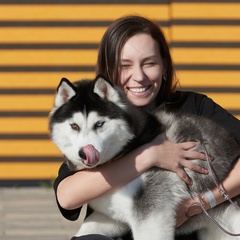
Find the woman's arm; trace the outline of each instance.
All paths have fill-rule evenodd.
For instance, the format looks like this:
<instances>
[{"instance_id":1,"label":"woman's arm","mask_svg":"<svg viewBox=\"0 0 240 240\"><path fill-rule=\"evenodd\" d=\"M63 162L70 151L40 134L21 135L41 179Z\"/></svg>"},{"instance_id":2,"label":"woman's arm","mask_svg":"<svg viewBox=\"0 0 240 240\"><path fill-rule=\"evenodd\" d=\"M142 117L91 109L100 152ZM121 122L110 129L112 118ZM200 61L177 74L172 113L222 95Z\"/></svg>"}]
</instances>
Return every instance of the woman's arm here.
<instances>
[{"instance_id":1,"label":"woman's arm","mask_svg":"<svg viewBox=\"0 0 240 240\"><path fill-rule=\"evenodd\" d=\"M208 172L197 165L192 164L189 160L198 158L205 160L205 155L194 151L187 151L199 143L192 142L175 144L170 142L165 139L165 135L161 134L155 138L152 142L144 145L138 148L126 155L109 163L90 170L82 170L62 180L57 187L57 198L61 207L65 209L70 210L78 208L89 201L118 188L130 182L150 168L154 166L166 169L177 173L183 180L189 184L192 183L188 176L182 168L185 167L200 173L206 174Z\"/></svg>"},{"instance_id":2,"label":"woman's arm","mask_svg":"<svg viewBox=\"0 0 240 240\"><path fill-rule=\"evenodd\" d=\"M240 158L236 163L226 179L223 182L220 186L229 196L231 198L240 195ZM188 199L183 202L179 207L178 211L177 212L177 227L178 227L182 224L188 219L186 215L186 211L190 204L194 202L199 202L199 200L197 197L193 199ZM218 188L216 188L212 190L216 200L216 201L217 206L227 200L219 193ZM209 203L207 200L206 195L205 197L203 193L204 204L205 203L205 208L207 211L210 207Z\"/></svg>"}]
</instances>

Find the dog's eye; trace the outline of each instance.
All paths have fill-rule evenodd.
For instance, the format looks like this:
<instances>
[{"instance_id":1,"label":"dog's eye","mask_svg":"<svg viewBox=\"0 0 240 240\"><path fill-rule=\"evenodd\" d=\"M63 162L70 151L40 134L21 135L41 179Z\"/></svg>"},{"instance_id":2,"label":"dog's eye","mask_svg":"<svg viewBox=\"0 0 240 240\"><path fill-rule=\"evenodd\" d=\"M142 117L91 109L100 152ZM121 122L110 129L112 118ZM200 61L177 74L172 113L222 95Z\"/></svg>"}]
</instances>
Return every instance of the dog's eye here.
<instances>
[{"instance_id":1,"label":"dog's eye","mask_svg":"<svg viewBox=\"0 0 240 240\"><path fill-rule=\"evenodd\" d=\"M99 128L103 126L105 122L106 121L98 121L96 122L94 127L97 128Z\"/></svg>"},{"instance_id":2,"label":"dog's eye","mask_svg":"<svg viewBox=\"0 0 240 240\"><path fill-rule=\"evenodd\" d=\"M80 130L79 126L75 123L71 124L70 125L73 130L79 131Z\"/></svg>"}]
</instances>

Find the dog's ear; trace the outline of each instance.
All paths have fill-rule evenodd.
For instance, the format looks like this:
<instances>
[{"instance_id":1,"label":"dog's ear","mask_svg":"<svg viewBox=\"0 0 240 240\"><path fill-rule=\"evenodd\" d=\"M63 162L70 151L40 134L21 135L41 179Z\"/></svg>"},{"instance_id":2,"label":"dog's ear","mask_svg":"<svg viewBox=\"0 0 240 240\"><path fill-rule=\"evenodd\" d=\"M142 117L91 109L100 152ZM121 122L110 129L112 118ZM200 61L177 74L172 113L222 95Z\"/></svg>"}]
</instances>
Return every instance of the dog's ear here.
<instances>
[{"instance_id":1,"label":"dog's ear","mask_svg":"<svg viewBox=\"0 0 240 240\"><path fill-rule=\"evenodd\" d=\"M107 81L101 76L99 76L95 79L95 83L93 92L97 94L97 95L103 99L105 99L112 102L117 103L115 104L119 103L120 100L118 91Z\"/></svg>"},{"instance_id":2,"label":"dog's ear","mask_svg":"<svg viewBox=\"0 0 240 240\"><path fill-rule=\"evenodd\" d=\"M64 104L65 103L74 96L76 95L76 90L74 86L68 79L64 78L62 78L60 83L57 89L57 93L55 99L55 108L57 108Z\"/></svg>"}]
</instances>

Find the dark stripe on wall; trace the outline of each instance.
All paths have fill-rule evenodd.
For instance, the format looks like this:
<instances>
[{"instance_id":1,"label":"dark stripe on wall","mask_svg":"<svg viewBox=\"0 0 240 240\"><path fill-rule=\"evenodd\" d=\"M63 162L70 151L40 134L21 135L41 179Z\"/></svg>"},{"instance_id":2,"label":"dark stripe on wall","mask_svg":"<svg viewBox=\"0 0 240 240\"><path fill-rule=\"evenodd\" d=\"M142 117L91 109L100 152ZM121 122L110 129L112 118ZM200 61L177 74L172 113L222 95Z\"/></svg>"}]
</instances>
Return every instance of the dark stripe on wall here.
<instances>
[{"instance_id":1,"label":"dark stripe on wall","mask_svg":"<svg viewBox=\"0 0 240 240\"><path fill-rule=\"evenodd\" d=\"M177 70L197 70L195 71L201 70L205 70L210 71L214 70L223 71L239 71L240 69L240 65L226 65L222 64L220 65L202 64L196 65L198 64L193 65L189 64L177 64L175 65Z\"/></svg>"},{"instance_id":2,"label":"dark stripe on wall","mask_svg":"<svg viewBox=\"0 0 240 240\"><path fill-rule=\"evenodd\" d=\"M178 42L174 41L176 42L172 42L168 45L172 48L172 47L177 48L240 48L240 42L203 42L186 42L188 41L182 42ZM0 46L1 48L1 44Z\"/></svg>"},{"instance_id":3,"label":"dark stripe on wall","mask_svg":"<svg viewBox=\"0 0 240 240\"><path fill-rule=\"evenodd\" d=\"M53 94L57 91L54 89L37 89L39 88L35 89L14 89L10 88L12 89L0 89L0 94L3 95L11 95L9 94L13 95L16 94L21 95L19 94L29 95L33 95L31 94L38 95L44 95Z\"/></svg>"},{"instance_id":4,"label":"dark stripe on wall","mask_svg":"<svg viewBox=\"0 0 240 240\"><path fill-rule=\"evenodd\" d=\"M0 21L0 27L108 27L112 22L113 21ZM218 26L236 26L240 25L240 20L238 19L172 19L174 20L166 21L156 21L156 23L163 27L166 27L174 25L192 25L197 26L202 25L202 26L206 25L207 26L211 25Z\"/></svg>"},{"instance_id":5,"label":"dark stripe on wall","mask_svg":"<svg viewBox=\"0 0 240 240\"><path fill-rule=\"evenodd\" d=\"M56 90L54 89L37 89L39 88L35 89L14 89L10 88L12 89L0 89L0 94L3 95L12 95L16 94L21 95L19 94L29 95L33 95L31 94L38 95L42 95L55 94Z\"/></svg>"},{"instance_id":6,"label":"dark stripe on wall","mask_svg":"<svg viewBox=\"0 0 240 240\"><path fill-rule=\"evenodd\" d=\"M93 66L0 66L0 72L95 72L95 67ZM177 70L207 70L232 71L239 71L240 69L240 65L236 64L231 65L223 64L219 65L207 64L198 64L200 65L194 64L176 64L175 66Z\"/></svg>"},{"instance_id":7,"label":"dark stripe on wall","mask_svg":"<svg viewBox=\"0 0 240 240\"><path fill-rule=\"evenodd\" d=\"M46 156L42 157L30 156L14 157L6 156L1 156L0 158L0 162L63 162L63 155L62 157L60 153L60 156Z\"/></svg>"},{"instance_id":8,"label":"dark stripe on wall","mask_svg":"<svg viewBox=\"0 0 240 240\"><path fill-rule=\"evenodd\" d=\"M12 44L5 43L7 44L1 44L0 42L0 49L7 49L5 50L14 49L98 49L99 45L100 44L81 43L83 44L69 43L55 43L37 44L33 43L15 44L16 43Z\"/></svg>"},{"instance_id":9,"label":"dark stripe on wall","mask_svg":"<svg viewBox=\"0 0 240 240\"><path fill-rule=\"evenodd\" d=\"M4 50L19 49L53 49L51 50L60 49L98 49L99 45L97 42L96 44L84 43L79 44L73 43L45 43L41 44L33 43L14 44L6 43L0 43L0 49ZM170 42L169 45L170 47L181 48L240 48L240 42Z\"/></svg>"},{"instance_id":10,"label":"dark stripe on wall","mask_svg":"<svg viewBox=\"0 0 240 240\"><path fill-rule=\"evenodd\" d=\"M49 116L49 112L41 111L37 112L19 111L0 111L0 117L35 117L39 118L40 117L47 117Z\"/></svg>"},{"instance_id":11,"label":"dark stripe on wall","mask_svg":"<svg viewBox=\"0 0 240 240\"><path fill-rule=\"evenodd\" d=\"M0 23L0 27L106 27L110 25L111 23L111 21L1 21Z\"/></svg>"},{"instance_id":12,"label":"dark stripe on wall","mask_svg":"<svg viewBox=\"0 0 240 240\"><path fill-rule=\"evenodd\" d=\"M61 4L102 4L100 5L109 4L168 4L176 2L185 3L239 3L239 0L160 0L162 1L156 0L106 0L99 2L99 0L20 0L22 1L16 0L0 0L0 4L34 4L54 4L52 5Z\"/></svg>"},{"instance_id":13,"label":"dark stripe on wall","mask_svg":"<svg viewBox=\"0 0 240 240\"><path fill-rule=\"evenodd\" d=\"M105 0L100 2L99 0L19 0L0 0L0 4L44 4L54 4L52 5L61 4L67 4L65 5L72 4L80 4L78 5L85 4L98 4L102 5L107 4L169 4L169 0L161 0L161 2L158 1L160 0Z\"/></svg>"},{"instance_id":14,"label":"dark stripe on wall","mask_svg":"<svg viewBox=\"0 0 240 240\"><path fill-rule=\"evenodd\" d=\"M233 26L237 26L240 24L240 20L238 18L237 20L233 19L174 19L170 21L171 23L171 25L192 25L197 26L202 25L202 26L206 25L207 26L211 25L218 26L226 26L230 25Z\"/></svg>"},{"instance_id":15,"label":"dark stripe on wall","mask_svg":"<svg viewBox=\"0 0 240 240\"><path fill-rule=\"evenodd\" d=\"M47 134L0 134L0 140L49 140L50 138L51 137Z\"/></svg>"},{"instance_id":16,"label":"dark stripe on wall","mask_svg":"<svg viewBox=\"0 0 240 240\"><path fill-rule=\"evenodd\" d=\"M93 72L95 71L95 67L93 66L0 66L0 72Z\"/></svg>"},{"instance_id":17,"label":"dark stripe on wall","mask_svg":"<svg viewBox=\"0 0 240 240\"><path fill-rule=\"evenodd\" d=\"M240 93L240 87L225 87L221 88L215 87L184 87L182 88L181 89L181 90L188 91L200 92L209 93Z\"/></svg>"},{"instance_id":18,"label":"dark stripe on wall","mask_svg":"<svg viewBox=\"0 0 240 240\"><path fill-rule=\"evenodd\" d=\"M23 95L21 94L28 95L52 95L56 93L56 89L14 89L10 88L12 89L0 89L0 94L3 95ZM189 91L188 90L200 92L204 92L227 93L240 93L240 87L194 87L196 88L188 87L180 88L183 90Z\"/></svg>"},{"instance_id":19,"label":"dark stripe on wall","mask_svg":"<svg viewBox=\"0 0 240 240\"><path fill-rule=\"evenodd\" d=\"M53 180L46 179L30 180L28 179L24 180L20 179L22 180L0 180L0 187L14 187L12 188L21 187L47 187L52 188L53 182Z\"/></svg>"}]
</instances>

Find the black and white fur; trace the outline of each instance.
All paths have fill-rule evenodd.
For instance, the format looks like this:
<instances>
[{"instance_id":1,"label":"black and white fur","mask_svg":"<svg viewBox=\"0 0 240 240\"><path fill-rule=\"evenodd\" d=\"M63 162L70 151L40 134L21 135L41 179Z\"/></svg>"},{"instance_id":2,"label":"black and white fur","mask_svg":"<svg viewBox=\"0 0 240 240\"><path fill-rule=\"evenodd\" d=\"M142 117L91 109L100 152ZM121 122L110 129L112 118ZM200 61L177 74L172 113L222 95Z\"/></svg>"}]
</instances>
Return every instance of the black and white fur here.
<instances>
[{"instance_id":1,"label":"black and white fur","mask_svg":"<svg viewBox=\"0 0 240 240\"><path fill-rule=\"evenodd\" d=\"M199 116L194 116L186 114L169 112L160 109L156 111L154 116L130 104L123 92L109 83L99 76L93 81L82 80L73 84L66 79L62 79L57 91L54 107L50 114L50 128L52 140L58 147L66 158L69 166L72 170L80 170L86 168L92 168L98 165L103 164L126 153L139 146L152 140L157 134L165 132L168 139L173 142L199 141L205 143L208 153L215 157L211 165L220 183L224 179L232 168L235 161L240 155L240 146L226 130L209 120ZM179 203L183 200L197 195L215 187L211 174L205 175L186 170L193 181L193 186L186 185L175 173L157 168L152 168L133 181L121 188L88 203L94 211L90 216L86 218L76 236L97 233L113 237L120 236L131 229L134 240L173 240L175 234L189 233L198 230L200 240L221 240L240 239L228 236L207 218L204 213L193 217L176 230L175 212ZM208 212L224 227L231 232L238 233L240 228L240 212L228 203L223 203ZM194 160L194 162L207 168L206 161ZM200 144L193 150L204 151ZM240 201L235 197L235 203Z\"/></svg>"}]
</instances>

